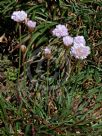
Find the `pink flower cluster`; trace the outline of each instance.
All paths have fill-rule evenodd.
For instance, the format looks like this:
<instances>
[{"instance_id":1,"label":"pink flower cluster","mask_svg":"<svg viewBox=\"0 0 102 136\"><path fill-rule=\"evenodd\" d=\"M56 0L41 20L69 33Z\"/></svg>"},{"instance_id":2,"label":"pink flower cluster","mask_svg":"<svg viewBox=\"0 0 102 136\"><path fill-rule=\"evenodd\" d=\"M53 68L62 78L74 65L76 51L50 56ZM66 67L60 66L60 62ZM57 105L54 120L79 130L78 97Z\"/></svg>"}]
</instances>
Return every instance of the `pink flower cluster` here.
<instances>
[{"instance_id":1,"label":"pink flower cluster","mask_svg":"<svg viewBox=\"0 0 102 136\"><path fill-rule=\"evenodd\" d=\"M74 38L73 45L71 48L71 52L70 50L71 55L78 59L83 59L87 58L87 57L90 53L90 47L88 46L86 46L86 42L83 36L77 36Z\"/></svg>"},{"instance_id":2,"label":"pink flower cluster","mask_svg":"<svg viewBox=\"0 0 102 136\"><path fill-rule=\"evenodd\" d=\"M76 36L74 39L74 44L81 44L86 45L86 42L84 37L82 36Z\"/></svg>"},{"instance_id":3,"label":"pink flower cluster","mask_svg":"<svg viewBox=\"0 0 102 136\"><path fill-rule=\"evenodd\" d=\"M53 35L58 37L59 38L63 37L68 35L68 30L65 25L62 25L60 24L56 26L56 27L52 32Z\"/></svg>"},{"instance_id":4,"label":"pink flower cluster","mask_svg":"<svg viewBox=\"0 0 102 136\"><path fill-rule=\"evenodd\" d=\"M71 52L70 50L71 55L75 57L77 59L83 59L87 58L87 57L90 53L90 47L88 46L86 46L81 43L79 44L74 44L71 48Z\"/></svg>"},{"instance_id":5,"label":"pink flower cluster","mask_svg":"<svg viewBox=\"0 0 102 136\"><path fill-rule=\"evenodd\" d=\"M37 23L31 20L28 20L26 24L28 27L35 28L36 24Z\"/></svg>"},{"instance_id":6,"label":"pink flower cluster","mask_svg":"<svg viewBox=\"0 0 102 136\"><path fill-rule=\"evenodd\" d=\"M67 27L64 25L59 24L58 26L57 24L55 29L53 29L52 34L57 37L59 38L63 38L63 43L66 47L70 47L68 46L72 45L74 46L71 46L71 50L70 51L71 55L78 59L83 59L87 58L87 57L90 53L90 47L86 46L86 42L84 37L82 36L78 36L74 37L74 38L69 35ZM17 22L20 23L24 22L26 26L27 26L29 31L32 32L36 26L36 22L33 21L28 19L27 17L27 13L25 11L21 10L22 11L14 11L11 16L11 20L12 19ZM47 47L45 50L45 53L49 51Z\"/></svg>"},{"instance_id":7,"label":"pink flower cluster","mask_svg":"<svg viewBox=\"0 0 102 136\"><path fill-rule=\"evenodd\" d=\"M11 19L12 19L17 22L24 22L22 21L26 20L27 17L27 13L22 10L23 11L14 11L11 17Z\"/></svg>"},{"instance_id":8,"label":"pink flower cluster","mask_svg":"<svg viewBox=\"0 0 102 136\"><path fill-rule=\"evenodd\" d=\"M74 37L74 38L69 35L68 30L65 25L62 25L60 24L56 26L56 27L52 32L53 35L59 38L63 37L61 38L63 38L63 42L64 46L69 47L71 46L69 45L74 45L72 46L71 47L70 54L76 58L77 59L83 59L87 58L87 57L90 53L90 47L86 46L86 42L84 37L82 36L78 36Z\"/></svg>"},{"instance_id":9,"label":"pink flower cluster","mask_svg":"<svg viewBox=\"0 0 102 136\"><path fill-rule=\"evenodd\" d=\"M33 21L28 19L27 17L27 13L25 11L21 10L22 11L14 11L11 16L11 19L19 23L20 23L24 22L30 31L33 31L36 26L36 22Z\"/></svg>"},{"instance_id":10,"label":"pink flower cluster","mask_svg":"<svg viewBox=\"0 0 102 136\"><path fill-rule=\"evenodd\" d=\"M69 36L65 36L64 38L63 36L63 42L65 46L68 46L73 44L73 37Z\"/></svg>"},{"instance_id":11,"label":"pink flower cluster","mask_svg":"<svg viewBox=\"0 0 102 136\"><path fill-rule=\"evenodd\" d=\"M30 32L32 32L36 26L36 22L35 22L31 20L27 20L26 23L25 23L28 28Z\"/></svg>"}]
</instances>

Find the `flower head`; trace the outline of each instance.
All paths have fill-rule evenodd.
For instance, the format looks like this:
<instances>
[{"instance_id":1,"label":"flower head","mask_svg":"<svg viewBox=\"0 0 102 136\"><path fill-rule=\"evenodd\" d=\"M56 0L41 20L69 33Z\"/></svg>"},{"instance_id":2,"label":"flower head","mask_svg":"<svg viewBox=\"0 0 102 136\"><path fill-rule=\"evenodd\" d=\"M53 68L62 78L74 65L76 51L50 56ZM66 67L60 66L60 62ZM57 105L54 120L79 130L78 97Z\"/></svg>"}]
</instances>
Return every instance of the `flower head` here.
<instances>
[{"instance_id":1,"label":"flower head","mask_svg":"<svg viewBox=\"0 0 102 136\"><path fill-rule=\"evenodd\" d=\"M73 44L73 38L70 36L67 36L63 37L63 42L65 46L69 46Z\"/></svg>"},{"instance_id":2,"label":"flower head","mask_svg":"<svg viewBox=\"0 0 102 136\"><path fill-rule=\"evenodd\" d=\"M85 45L86 43L86 42L83 36L76 36L74 39L74 44L81 44Z\"/></svg>"},{"instance_id":3,"label":"flower head","mask_svg":"<svg viewBox=\"0 0 102 136\"><path fill-rule=\"evenodd\" d=\"M26 24L28 27L34 29L36 26L36 22L32 21L33 20L28 20Z\"/></svg>"},{"instance_id":4,"label":"flower head","mask_svg":"<svg viewBox=\"0 0 102 136\"><path fill-rule=\"evenodd\" d=\"M11 16L11 20L12 19L17 22L22 22L27 19L27 13L26 12L22 10L23 11L14 11Z\"/></svg>"},{"instance_id":5,"label":"flower head","mask_svg":"<svg viewBox=\"0 0 102 136\"><path fill-rule=\"evenodd\" d=\"M36 22L32 21L33 20L29 20L26 22L26 26L27 25L30 32L32 32L36 26Z\"/></svg>"},{"instance_id":6,"label":"flower head","mask_svg":"<svg viewBox=\"0 0 102 136\"><path fill-rule=\"evenodd\" d=\"M85 46L82 44L74 44L71 48L71 52L70 50L71 55L78 59L83 59L87 58L87 57L90 53L90 47L86 46Z\"/></svg>"},{"instance_id":7,"label":"flower head","mask_svg":"<svg viewBox=\"0 0 102 136\"><path fill-rule=\"evenodd\" d=\"M63 37L68 35L68 30L65 25L62 25L60 24L56 26L56 27L52 32L53 35L58 37L59 38Z\"/></svg>"}]
</instances>

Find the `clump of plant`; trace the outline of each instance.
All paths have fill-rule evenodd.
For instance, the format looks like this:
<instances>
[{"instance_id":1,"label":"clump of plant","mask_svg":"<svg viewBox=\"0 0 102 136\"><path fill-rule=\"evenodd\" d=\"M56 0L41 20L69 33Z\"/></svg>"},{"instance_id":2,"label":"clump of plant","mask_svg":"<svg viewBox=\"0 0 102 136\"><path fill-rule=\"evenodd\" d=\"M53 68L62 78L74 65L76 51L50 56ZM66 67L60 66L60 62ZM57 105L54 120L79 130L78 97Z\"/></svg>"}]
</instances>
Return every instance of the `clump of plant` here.
<instances>
[{"instance_id":1,"label":"clump of plant","mask_svg":"<svg viewBox=\"0 0 102 136\"><path fill-rule=\"evenodd\" d=\"M64 50L61 52L58 52L59 56L61 55L65 62L66 64L66 59L68 60L70 64L67 65L70 65L71 63L71 58L74 56L78 61L78 59L82 60L87 58L87 57L90 53L90 47L88 46L86 46L86 42L84 38L84 36L79 36L79 35L75 37L71 37L69 34L67 27L64 25L58 24L60 25L56 25L56 28L52 30L52 34L57 37L60 38L60 40L59 40L61 43L60 42L59 48L63 48L60 50ZM19 24L19 31L20 41L16 48L20 48L19 59L19 66L20 68L21 58L21 51L23 55L23 63L25 62L25 58L27 54L30 50L29 49L29 45L26 47L25 45L21 45L21 23L24 23L28 28L29 33L31 34L34 30L36 25L36 22L33 21L28 19L27 17L27 13L23 11L16 11L12 14L11 18ZM48 40L50 41L50 44L49 42L47 47L47 44L45 50L44 48L43 51L42 58L41 60L46 61L47 61L47 65L45 69L49 69L50 71L50 58L51 60L51 61L56 63L57 62L58 62L56 57L56 60L52 59L54 58L53 53L50 48L53 48L53 50L55 45L57 44L53 45L53 41ZM63 45L63 47L60 47L61 44L64 44ZM37 69L39 69L39 65L37 65ZM32 34L31 36L30 34L30 39L31 39ZM40 61L37 63L42 62ZM62 39L62 41L61 41L61 37ZM57 40L58 42L58 38ZM63 52L63 54L61 53ZM44 53L44 57L43 55ZM55 69L54 67L53 69ZM54 47L51 47L52 46Z\"/></svg>"},{"instance_id":2,"label":"clump of plant","mask_svg":"<svg viewBox=\"0 0 102 136\"><path fill-rule=\"evenodd\" d=\"M77 3L70 1L71 6L69 5L67 6L64 1L50 1L51 7L48 0L46 6L44 1L39 1L42 3L37 5L32 2L28 5L34 5L26 12L22 10L14 11L11 16L11 19L17 23L17 29L19 33L17 44L12 49L10 52L11 54L15 53L17 58L16 60L19 66L18 71L18 75L17 79L16 90L14 94L10 97L2 95L1 103L2 115L2 119L1 123L2 129L1 131L3 135L35 135L45 135L43 136L52 135L56 136L59 135L93 135L97 131L100 126L97 122L101 119L100 112L101 114L101 104L100 100L101 88L100 83L101 81L99 73L100 73L100 69L92 67L91 65L87 65L87 63L91 63L88 59L88 55L90 55L92 48L91 50L87 41L85 33L87 30L82 24L78 24L77 30L73 28L75 28L77 21L76 16L77 14L80 15L82 11ZM80 31L81 27L85 30L81 33L76 31ZM67 12L69 7L73 13ZM100 134L101 130L96 133L96 135ZM56 10L57 6L58 2L58 10ZM97 76L97 84L95 80ZM69 18L66 18L68 13ZM85 13L86 11L86 5L85 7ZM69 28L70 24L73 24ZM70 2L65 2L68 4ZM76 14L74 12L75 9ZM49 8L48 10L47 5ZM29 17L27 16L32 15Z\"/></svg>"}]
</instances>

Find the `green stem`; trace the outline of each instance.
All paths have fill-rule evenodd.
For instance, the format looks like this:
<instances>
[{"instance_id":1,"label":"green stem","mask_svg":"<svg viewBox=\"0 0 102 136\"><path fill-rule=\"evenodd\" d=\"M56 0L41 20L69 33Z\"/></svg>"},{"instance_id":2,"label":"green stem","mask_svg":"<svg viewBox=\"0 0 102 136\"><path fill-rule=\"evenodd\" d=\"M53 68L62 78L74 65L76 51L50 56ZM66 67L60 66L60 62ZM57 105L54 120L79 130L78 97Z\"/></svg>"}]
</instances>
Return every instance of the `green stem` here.
<instances>
[{"instance_id":1,"label":"green stem","mask_svg":"<svg viewBox=\"0 0 102 136\"><path fill-rule=\"evenodd\" d=\"M79 75L81 69L80 65L80 61L79 59L76 66L76 70Z\"/></svg>"},{"instance_id":2,"label":"green stem","mask_svg":"<svg viewBox=\"0 0 102 136\"><path fill-rule=\"evenodd\" d=\"M46 96L46 102L48 109L48 114L49 112L48 100L49 94L49 59L47 62L47 83Z\"/></svg>"},{"instance_id":3,"label":"green stem","mask_svg":"<svg viewBox=\"0 0 102 136\"><path fill-rule=\"evenodd\" d=\"M18 74L18 78L19 80L20 73L21 61L21 49L19 49L19 65ZM19 24L18 23L19 27L19 43L21 47L21 25Z\"/></svg>"},{"instance_id":4,"label":"green stem","mask_svg":"<svg viewBox=\"0 0 102 136\"><path fill-rule=\"evenodd\" d=\"M30 36L28 43L27 49L24 55L24 59L27 57L28 60L29 54L26 53L28 53L30 49L32 44L31 43L32 33L29 33L29 38Z\"/></svg>"}]
</instances>

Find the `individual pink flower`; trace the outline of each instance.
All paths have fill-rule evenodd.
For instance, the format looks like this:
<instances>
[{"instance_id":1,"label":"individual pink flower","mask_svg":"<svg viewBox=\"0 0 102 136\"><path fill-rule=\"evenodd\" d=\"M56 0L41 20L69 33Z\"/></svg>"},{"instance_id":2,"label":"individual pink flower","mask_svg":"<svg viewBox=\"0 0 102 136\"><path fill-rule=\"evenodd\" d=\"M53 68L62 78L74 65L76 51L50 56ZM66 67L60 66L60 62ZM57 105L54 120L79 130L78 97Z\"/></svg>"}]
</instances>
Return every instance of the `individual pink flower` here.
<instances>
[{"instance_id":1,"label":"individual pink flower","mask_svg":"<svg viewBox=\"0 0 102 136\"><path fill-rule=\"evenodd\" d=\"M60 24L56 26L56 27L52 32L53 35L59 38L63 37L68 35L68 30L65 25L62 25Z\"/></svg>"},{"instance_id":2,"label":"individual pink flower","mask_svg":"<svg viewBox=\"0 0 102 136\"><path fill-rule=\"evenodd\" d=\"M71 55L78 59L83 59L87 58L87 57L90 53L90 47L86 46L85 46L82 44L74 44L71 48L71 52L70 50Z\"/></svg>"},{"instance_id":3,"label":"individual pink flower","mask_svg":"<svg viewBox=\"0 0 102 136\"><path fill-rule=\"evenodd\" d=\"M21 22L22 22L27 19L27 13L26 12L22 10L23 11L14 11L11 16L11 20L12 19L15 21L20 23Z\"/></svg>"},{"instance_id":4,"label":"individual pink flower","mask_svg":"<svg viewBox=\"0 0 102 136\"><path fill-rule=\"evenodd\" d=\"M74 44L81 44L85 45L86 43L86 42L83 36L76 36L74 39Z\"/></svg>"},{"instance_id":5,"label":"individual pink flower","mask_svg":"<svg viewBox=\"0 0 102 136\"><path fill-rule=\"evenodd\" d=\"M32 21L33 20L28 20L26 24L27 24L27 26L31 28L35 28L36 26L36 22Z\"/></svg>"},{"instance_id":6,"label":"individual pink flower","mask_svg":"<svg viewBox=\"0 0 102 136\"><path fill-rule=\"evenodd\" d=\"M65 36L64 38L63 36L63 42L65 46L69 46L73 44L73 37L69 36Z\"/></svg>"},{"instance_id":7,"label":"individual pink flower","mask_svg":"<svg viewBox=\"0 0 102 136\"><path fill-rule=\"evenodd\" d=\"M32 32L36 26L36 22L32 21L33 20L28 20L26 23L26 24L28 27L29 31L31 31Z\"/></svg>"}]
</instances>

